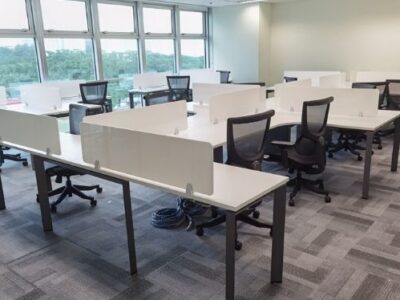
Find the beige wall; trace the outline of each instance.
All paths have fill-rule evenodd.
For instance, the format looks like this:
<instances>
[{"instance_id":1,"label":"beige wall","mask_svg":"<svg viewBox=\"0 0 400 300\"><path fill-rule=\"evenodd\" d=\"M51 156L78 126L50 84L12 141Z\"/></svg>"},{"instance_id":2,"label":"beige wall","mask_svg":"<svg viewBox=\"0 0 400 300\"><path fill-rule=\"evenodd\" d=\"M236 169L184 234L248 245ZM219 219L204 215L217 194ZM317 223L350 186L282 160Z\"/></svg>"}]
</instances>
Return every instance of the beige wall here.
<instances>
[{"instance_id":1,"label":"beige wall","mask_svg":"<svg viewBox=\"0 0 400 300\"><path fill-rule=\"evenodd\" d=\"M272 23L270 41L271 45L269 57L269 77L271 82L280 82L284 70L343 70L349 73L360 70L372 70L381 71L400 70L400 0L300 0L294 3L272 4ZM261 35L260 39L269 38Z\"/></svg>"}]
</instances>

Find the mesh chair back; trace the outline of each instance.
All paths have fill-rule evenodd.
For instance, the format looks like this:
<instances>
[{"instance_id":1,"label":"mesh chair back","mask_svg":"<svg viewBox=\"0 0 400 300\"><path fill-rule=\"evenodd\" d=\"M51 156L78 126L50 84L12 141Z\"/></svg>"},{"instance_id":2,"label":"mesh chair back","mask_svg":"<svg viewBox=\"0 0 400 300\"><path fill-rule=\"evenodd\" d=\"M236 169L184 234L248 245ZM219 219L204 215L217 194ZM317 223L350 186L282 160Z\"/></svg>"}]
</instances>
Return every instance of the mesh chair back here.
<instances>
[{"instance_id":1,"label":"mesh chair back","mask_svg":"<svg viewBox=\"0 0 400 300\"><path fill-rule=\"evenodd\" d=\"M354 82L356 83L352 83L352 88L355 89L374 89L378 88L372 83L368 83Z\"/></svg>"},{"instance_id":2,"label":"mesh chair back","mask_svg":"<svg viewBox=\"0 0 400 300\"><path fill-rule=\"evenodd\" d=\"M296 77L292 77L284 76L284 82L288 83L289 82L298 81L298 78Z\"/></svg>"},{"instance_id":3,"label":"mesh chair back","mask_svg":"<svg viewBox=\"0 0 400 300\"><path fill-rule=\"evenodd\" d=\"M190 76L167 76L167 80L171 98L171 100L184 100L189 101L190 99Z\"/></svg>"},{"instance_id":4,"label":"mesh chair back","mask_svg":"<svg viewBox=\"0 0 400 300\"><path fill-rule=\"evenodd\" d=\"M80 84L80 87L81 95L83 103L92 104L105 105L106 100L107 96L107 90L108 82L106 81L95 81L97 82L92 82Z\"/></svg>"},{"instance_id":5,"label":"mesh chair back","mask_svg":"<svg viewBox=\"0 0 400 300\"><path fill-rule=\"evenodd\" d=\"M84 105L74 104L70 104L69 109L69 117L70 133L76 135L80 135L80 125L83 120L84 117L90 115L98 114L102 112L102 110L100 107L96 107L90 108Z\"/></svg>"},{"instance_id":6,"label":"mesh chair back","mask_svg":"<svg viewBox=\"0 0 400 300\"><path fill-rule=\"evenodd\" d=\"M394 80L387 80L387 108L391 110L400 110L400 80L395 79L397 80L392 79Z\"/></svg>"},{"instance_id":7,"label":"mesh chair back","mask_svg":"<svg viewBox=\"0 0 400 300\"><path fill-rule=\"evenodd\" d=\"M264 113L253 115L234 118L229 118L227 121L227 147L228 159L227 163L233 165L257 170L261 170L261 163L266 150L267 142L267 135L269 128L271 119L275 112L271 110Z\"/></svg>"},{"instance_id":8,"label":"mesh chair back","mask_svg":"<svg viewBox=\"0 0 400 300\"><path fill-rule=\"evenodd\" d=\"M220 83L224 84L229 83L230 73L232 72L228 71L218 70L217 72L221 73L220 74Z\"/></svg>"},{"instance_id":9,"label":"mesh chair back","mask_svg":"<svg viewBox=\"0 0 400 300\"><path fill-rule=\"evenodd\" d=\"M146 94L144 97L144 98L146 106L150 106L170 102L170 95L169 91L159 91L161 92L157 92Z\"/></svg>"}]
</instances>

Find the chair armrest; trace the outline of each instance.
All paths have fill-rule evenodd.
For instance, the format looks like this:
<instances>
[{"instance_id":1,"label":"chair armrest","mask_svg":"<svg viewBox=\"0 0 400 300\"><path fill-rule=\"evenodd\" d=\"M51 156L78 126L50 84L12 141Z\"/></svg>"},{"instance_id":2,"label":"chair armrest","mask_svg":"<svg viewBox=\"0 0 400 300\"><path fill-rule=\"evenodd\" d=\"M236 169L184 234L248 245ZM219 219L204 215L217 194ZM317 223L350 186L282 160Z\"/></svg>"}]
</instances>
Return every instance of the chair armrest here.
<instances>
[{"instance_id":1,"label":"chair armrest","mask_svg":"<svg viewBox=\"0 0 400 300\"><path fill-rule=\"evenodd\" d=\"M294 146L295 143L290 141L272 141L271 144L280 148L286 148Z\"/></svg>"}]
</instances>

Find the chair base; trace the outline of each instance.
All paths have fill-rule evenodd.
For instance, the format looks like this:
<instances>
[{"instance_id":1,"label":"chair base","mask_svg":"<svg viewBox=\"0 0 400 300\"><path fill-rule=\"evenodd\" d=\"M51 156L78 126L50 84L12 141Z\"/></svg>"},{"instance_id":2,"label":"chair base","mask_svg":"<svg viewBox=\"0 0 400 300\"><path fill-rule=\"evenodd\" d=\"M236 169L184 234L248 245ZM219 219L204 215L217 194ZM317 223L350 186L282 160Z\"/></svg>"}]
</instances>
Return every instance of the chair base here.
<instances>
[{"instance_id":1,"label":"chair base","mask_svg":"<svg viewBox=\"0 0 400 300\"><path fill-rule=\"evenodd\" d=\"M329 192L325 190L323 180L321 179L315 180L307 179L302 177L302 173L298 170L296 177L293 178L289 181L288 186L293 186L293 190L290 194L289 202L289 206L295 206L295 202L294 199L295 197L302 188L304 188L313 192L317 194L324 195L325 197L325 202L330 204L331 200L331 199L329 195Z\"/></svg>"},{"instance_id":2,"label":"chair base","mask_svg":"<svg viewBox=\"0 0 400 300\"><path fill-rule=\"evenodd\" d=\"M72 197L72 195L76 195L82 199L89 200L92 207L96 206L98 202L94 198L83 193L82 191L86 191L95 190L99 193L102 193L102 189L99 185L87 186L77 185L73 185L69 177L67 179L65 186L56 189L48 192L48 196L51 197L56 195L60 195L59 196L56 201L50 204L52 214L57 212L57 206L66 199L67 196ZM39 198L37 194L37 202L39 202Z\"/></svg>"},{"instance_id":3,"label":"chair base","mask_svg":"<svg viewBox=\"0 0 400 300\"><path fill-rule=\"evenodd\" d=\"M336 153L342 150L347 151L348 151L354 155L357 156L357 160L360 161L363 159L359 150L361 151L365 151L367 149L357 144L361 141L361 138L351 138L351 135L341 134L340 135L337 144L334 144L330 147L333 147L328 151L328 155L331 159L332 158L334 153ZM353 141L350 140L352 139Z\"/></svg>"},{"instance_id":4,"label":"chair base","mask_svg":"<svg viewBox=\"0 0 400 300\"><path fill-rule=\"evenodd\" d=\"M268 223L264 223L257 220L259 218L260 214L256 208L260 203L240 214L236 217L236 221L240 221L247 224L260 228L266 228L270 229L270 237L273 233L273 224ZM214 227L223 223L226 222L226 215L222 214L218 215L217 209L212 208L212 219L206 222L196 225L196 233L199 237L204 235L204 228L209 228ZM242 243L238 241L236 233L235 249L239 251L242 247ZM249 215L252 214L252 217Z\"/></svg>"},{"instance_id":5,"label":"chair base","mask_svg":"<svg viewBox=\"0 0 400 300\"><path fill-rule=\"evenodd\" d=\"M3 161L7 160L18 162L22 162L22 165L26 167L27 165L28 167L28 161L26 158L22 158L21 155L22 154L7 154L2 151L6 150L10 150L10 148L8 147L2 147L4 148L0 149L0 166L5 162Z\"/></svg>"}]
</instances>

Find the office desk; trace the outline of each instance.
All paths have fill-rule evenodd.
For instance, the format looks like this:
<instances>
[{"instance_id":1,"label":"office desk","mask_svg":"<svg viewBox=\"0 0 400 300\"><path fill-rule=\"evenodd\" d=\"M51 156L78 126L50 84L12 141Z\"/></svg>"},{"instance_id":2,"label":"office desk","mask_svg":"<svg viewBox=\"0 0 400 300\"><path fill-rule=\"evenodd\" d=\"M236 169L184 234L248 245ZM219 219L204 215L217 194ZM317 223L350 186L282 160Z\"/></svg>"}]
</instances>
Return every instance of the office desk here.
<instances>
[{"instance_id":1,"label":"office desk","mask_svg":"<svg viewBox=\"0 0 400 300\"><path fill-rule=\"evenodd\" d=\"M129 182L134 182L181 196L190 198L201 203L224 209L226 214L226 299L234 299L235 265L236 216L267 194L274 193L273 216L274 227L272 241L271 266L271 283L282 283L285 218L286 208L286 184L289 178L281 176L220 164L214 162L214 193L210 195L195 193L188 195L185 190L176 187L158 183L147 179L126 174L107 169L98 169L84 162L82 157L80 136L62 133L60 137L62 155L48 155L30 148L5 142L2 144L31 153L37 181L42 221L44 231L52 231L53 227L52 222L44 163L48 161L94 176L102 178L122 185L130 264L130 273L134 275L137 271L134 232ZM0 207L5 208L4 194L0 193ZM0 192L2 190L0 175Z\"/></svg>"},{"instance_id":2,"label":"office desk","mask_svg":"<svg viewBox=\"0 0 400 300\"><path fill-rule=\"evenodd\" d=\"M369 186L371 166L373 139L374 134L388 124L395 122L395 129L391 165L391 171L396 173L398 165L399 148L400 140L400 111L379 110L377 116L373 117L360 117L333 115L329 115L328 122L328 126L334 128L338 128L359 130L365 133L367 137L364 163L364 167L362 191L362 198L368 199L369 195ZM197 113L188 119L188 129L179 133L179 136L191 139L210 142L216 150L216 155L222 155L222 146L226 144L226 134L227 122L221 122L217 124L210 124L209 110L208 106L192 105L187 108ZM270 129L286 126L297 125L301 124L301 114L280 111L277 99L271 98L266 100L265 110L274 109L275 113L271 120Z\"/></svg>"},{"instance_id":3,"label":"office desk","mask_svg":"<svg viewBox=\"0 0 400 300\"><path fill-rule=\"evenodd\" d=\"M134 108L134 96L136 95L140 95L142 104L143 107L143 96L149 93L155 92L168 91L169 89L167 85L160 85L162 86L158 86L143 88L135 88L131 90L129 90L129 96L130 108Z\"/></svg>"}]
</instances>

